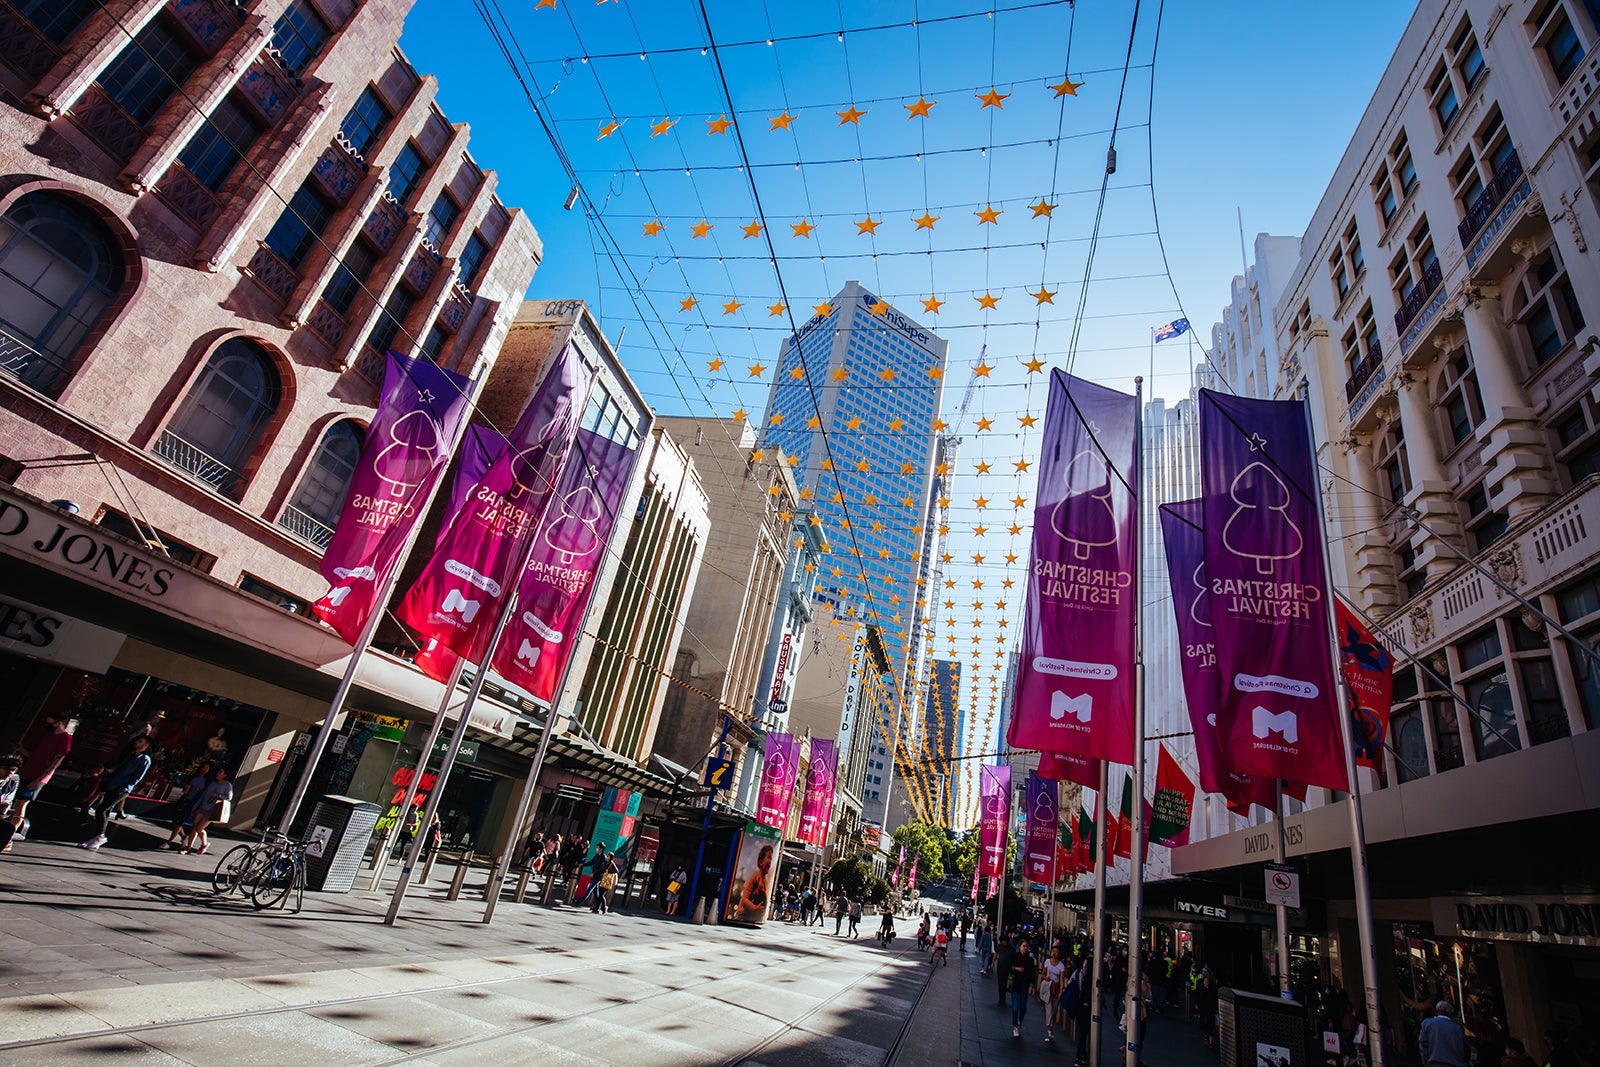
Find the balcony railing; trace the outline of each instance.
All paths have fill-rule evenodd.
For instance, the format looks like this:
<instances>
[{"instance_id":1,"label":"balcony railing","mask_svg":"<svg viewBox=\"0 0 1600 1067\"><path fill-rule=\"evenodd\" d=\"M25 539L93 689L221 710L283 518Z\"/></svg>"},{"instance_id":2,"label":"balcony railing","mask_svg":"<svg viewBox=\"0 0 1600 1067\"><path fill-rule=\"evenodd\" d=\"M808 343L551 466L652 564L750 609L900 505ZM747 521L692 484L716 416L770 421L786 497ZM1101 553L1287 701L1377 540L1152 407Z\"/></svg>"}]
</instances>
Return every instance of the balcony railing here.
<instances>
[{"instance_id":1,"label":"balcony railing","mask_svg":"<svg viewBox=\"0 0 1600 1067\"><path fill-rule=\"evenodd\" d=\"M216 458L169 430L164 430L152 449L156 455L174 467L209 485L226 496L239 478L232 466Z\"/></svg>"},{"instance_id":2,"label":"balcony railing","mask_svg":"<svg viewBox=\"0 0 1600 1067\"><path fill-rule=\"evenodd\" d=\"M1368 352L1352 369L1346 383L1347 403L1353 402L1361 390L1383 364L1383 353L1379 342L1374 340Z\"/></svg>"},{"instance_id":3,"label":"balcony railing","mask_svg":"<svg viewBox=\"0 0 1600 1067\"><path fill-rule=\"evenodd\" d=\"M0 2L0 59L26 77L30 85L38 81L61 57L61 49L46 38L17 10L8 2Z\"/></svg>"},{"instance_id":4,"label":"balcony railing","mask_svg":"<svg viewBox=\"0 0 1600 1067\"><path fill-rule=\"evenodd\" d=\"M1406 297L1395 314L1395 322L1398 333L1404 334L1408 325L1427 307L1429 299L1443 284L1442 268L1438 260L1434 259L1424 270L1420 280Z\"/></svg>"},{"instance_id":5,"label":"balcony railing","mask_svg":"<svg viewBox=\"0 0 1600 1067\"><path fill-rule=\"evenodd\" d=\"M145 127L131 116L96 84L89 86L71 107L68 112L86 132L120 162L126 162L147 136Z\"/></svg>"},{"instance_id":6,"label":"balcony railing","mask_svg":"<svg viewBox=\"0 0 1600 1067\"><path fill-rule=\"evenodd\" d=\"M293 292L298 278L293 269L283 262L266 244L261 243L247 266L247 271L282 303L286 303Z\"/></svg>"},{"instance_id":7,"label":"balcony railing","mask_svg":"<svg viewBox=\"0 0 1600 1067\"><path fill-rule=\"evenodd\" d=\"M65 363L53 355L47 355L5 332L0 330L0 372L41 393L54 396L53 388L65 369Z\"/></svg>"},{"instance_id":8,"label":"balcony railing","mask_svg":"<svg viewBox=\"0 0 1600 1067\"><path fill-rule=\"evenodd\" d=\"M326 549L334 533L334 529L317 519L291 505L287 507L279 520L279 525L295 536L321 550Z\"/></svg>"},{"instance_id":9,"label":"balcony railing","mask_svg":"<svg viewBox=\"0 0 1600 1067\"><path fill-rule=\"evenodd\" d=\"M1458 233L1463 249L1469 247L1475 238L1493 219L1500 204L1523 178L1524 170L1517 154L1513 152L1502 164L1484 190L1468 209L1465 216L1458 225Z\"/></svg>"}]
</instances>

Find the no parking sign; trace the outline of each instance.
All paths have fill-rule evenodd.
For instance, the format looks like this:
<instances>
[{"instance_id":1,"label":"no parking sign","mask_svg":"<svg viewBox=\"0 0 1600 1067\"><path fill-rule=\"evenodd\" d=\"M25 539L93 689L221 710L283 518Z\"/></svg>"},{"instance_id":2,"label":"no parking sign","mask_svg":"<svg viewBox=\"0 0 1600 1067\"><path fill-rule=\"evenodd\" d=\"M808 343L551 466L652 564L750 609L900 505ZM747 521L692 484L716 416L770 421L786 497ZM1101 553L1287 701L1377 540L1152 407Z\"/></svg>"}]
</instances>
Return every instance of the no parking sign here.
<instances>
[{"instance_id":1,"label":"no parking sign","mask_svg":"<svg viewBox=\"0 0 1600 1067\"><path fill-rule=\"evenodd\" d=\"M1265 886L1264 899L1268 904L1297 908L1301 907L1300 884L1300 876L1296 868L1287 865L1268 863L1265 870Z\"/></svg>"}]
</instances>

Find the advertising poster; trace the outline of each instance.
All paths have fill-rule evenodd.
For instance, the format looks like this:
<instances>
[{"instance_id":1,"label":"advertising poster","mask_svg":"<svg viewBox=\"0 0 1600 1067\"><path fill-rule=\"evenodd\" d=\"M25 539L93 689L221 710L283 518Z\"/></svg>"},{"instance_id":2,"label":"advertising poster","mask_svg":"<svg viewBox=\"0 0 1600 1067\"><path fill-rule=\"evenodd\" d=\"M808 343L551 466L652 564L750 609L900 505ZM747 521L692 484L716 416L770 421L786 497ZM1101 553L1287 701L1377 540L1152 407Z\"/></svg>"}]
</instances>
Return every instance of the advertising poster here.
<instances>
[{"instance_id":1,"label":"advertising poster","mask_svg":"<svg viewBox=\"0 0 1600 1067\"><path fill-rule=\"evenodd\" d=\"M584 869L577 886L577 892L580 897L586 892L591 878L590 867L600 848L604 848L609 855L626 850L633 837L641 803L640 795L631 791L607 786L602 795L601 809L597 815L595 825L590 837L590 846L585 858Z\"/></svg>"},{"instance_id":2,"label":"advertising poster","mask_svg":"<svg viewBox=\"0 0 1600 1067\"><path fill-rule=\"evenodd\" d=\"M761 926L769 909L771 884L778 861L778 851L781 845L780 830L755 822L749 822L741 834L724 914L725 921L744 925Z\"/></svg>"}]
</instances>

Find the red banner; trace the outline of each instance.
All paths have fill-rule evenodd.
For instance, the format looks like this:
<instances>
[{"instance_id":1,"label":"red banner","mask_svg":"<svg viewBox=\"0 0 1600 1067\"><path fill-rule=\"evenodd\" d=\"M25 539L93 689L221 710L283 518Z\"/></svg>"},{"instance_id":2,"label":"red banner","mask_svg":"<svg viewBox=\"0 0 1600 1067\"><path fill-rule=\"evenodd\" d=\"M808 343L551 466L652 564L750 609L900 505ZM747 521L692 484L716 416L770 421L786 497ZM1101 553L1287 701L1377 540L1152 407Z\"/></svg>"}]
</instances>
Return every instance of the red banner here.
<instances>
[{"instance_id":1,"label":"red banner","mask_svg":"<svg viewBox=\"0 0 1600 1067\"><path fill-rule=\"evenodd\" d=\"M1150 823L1150 835L1154 843L1169 847L1177 847L1188 843L1196 786L1181 769L1164 744L1160 743L1156 777L1156 787Z\"/></svg>"},{"instance_id":2,"label":"red banner","mask_svg":"<svg viewBox=\"0 0 1600 1067\"><path fill-rule=\"evenodd\" d=\"M1335 603L1342 671L1351 700L1352 732L1358 765L1377 769L1381 767L1383 750L1388 736L1393 690L1392 657L1371 631L1342 600L1336 598Z\"/></svg>"}]
</instances>

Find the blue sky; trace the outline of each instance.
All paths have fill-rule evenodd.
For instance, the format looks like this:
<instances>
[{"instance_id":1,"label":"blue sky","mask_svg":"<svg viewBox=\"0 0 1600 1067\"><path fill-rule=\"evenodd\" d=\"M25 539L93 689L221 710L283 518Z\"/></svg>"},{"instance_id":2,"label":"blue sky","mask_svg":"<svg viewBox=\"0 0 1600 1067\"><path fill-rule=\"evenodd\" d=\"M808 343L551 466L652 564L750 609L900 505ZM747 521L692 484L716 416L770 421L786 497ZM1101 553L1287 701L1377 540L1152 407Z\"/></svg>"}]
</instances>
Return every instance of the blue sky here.
<instances>
[{"instance_id":1,"label":"blue sky","mask_svg":"<svg viewBox=\"0 0 1600 1067\"><path fill-rule=\"evenodd\" d=\"M526 211L542 235L546 254L529 295L589 300L613 341L626 328L621 356L640 386L665 414L761 414L781 338L852 277L950 340L947 409L973 385L953 503L950 574L960 584L934 647L960 653L976 752L982 748L998 640L1019 629L1020 595L996 608L996 588L1009 574L1021 588L1029 541L1030 509L975 503L1033 496L1032 474L1016 467L1038 456L1047 374L1026 369L1031 359L1131 391L1133 374L1151 372L1150 330L1179 315L1154 236L1153 184L1170 270L1185 309L1206 341L1240 264L1238 208L1246 233L1298 234L1308 221L1412 10L1390 0L1317 5L1268 0L1215 4L1142 2L1130 52L1131 4L1005 1L991 12L966 0L891 0L853 5L706 0L715 56L694 1L504 0L490 8L599 218L561 208L572 183L479 12L457 0L418 0L401 45L415 66L440 78L439 104L452 121L471 123L473 157L498 172L501 200ZM1152 394L1175 399L1186 385L1190 352L1182 341L1156 349ZM1100 210L1100 186L1114 117L1118 163ZM1097 210L1100 230L1081 318L1077 314ZM983 637L978 670L970 658L972 633ZM1057 95L1065 73L1077 95Z\"/></svg>"}]
</instances>

